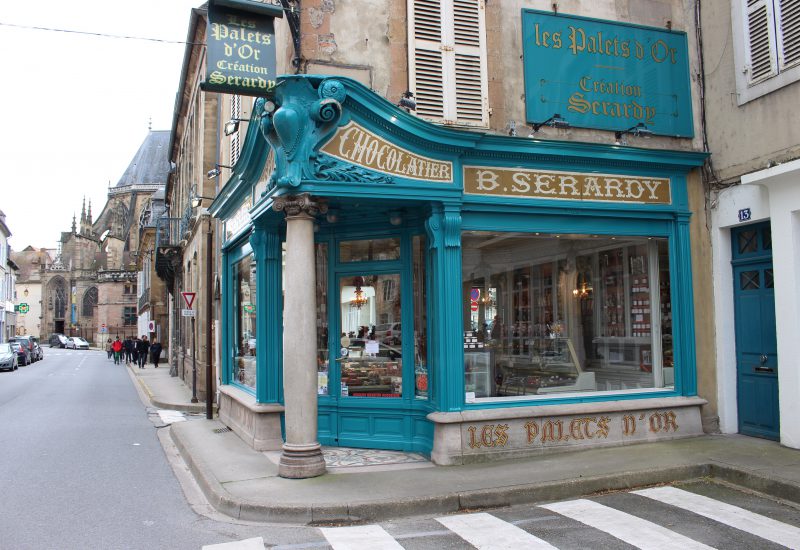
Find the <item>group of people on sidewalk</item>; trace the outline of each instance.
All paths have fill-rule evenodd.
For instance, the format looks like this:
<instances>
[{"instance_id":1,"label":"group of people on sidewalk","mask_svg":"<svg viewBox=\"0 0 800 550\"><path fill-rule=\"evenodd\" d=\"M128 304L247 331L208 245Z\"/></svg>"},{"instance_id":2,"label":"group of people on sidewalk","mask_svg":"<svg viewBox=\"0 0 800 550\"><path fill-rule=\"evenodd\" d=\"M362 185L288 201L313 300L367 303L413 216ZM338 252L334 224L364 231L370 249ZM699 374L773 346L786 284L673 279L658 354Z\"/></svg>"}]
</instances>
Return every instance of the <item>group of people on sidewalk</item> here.
<instances>
[{"instance_id":1,"label":"group of people on sidewalk","mask_svg":"<svg viewBox=\"0 0 800 550\"><path fill-rule=\"evenodd\" d=\"M149 356L152 363L158 368L163 346L155 339L151 344L145 334L140 337L126 337L124 341L118 337L113 342L110 337L105 345L109 360L113 358L115 364L119 364L124 357L126 365L135 364L140 368L145 368Z\"/></svg>"}]
</instances>

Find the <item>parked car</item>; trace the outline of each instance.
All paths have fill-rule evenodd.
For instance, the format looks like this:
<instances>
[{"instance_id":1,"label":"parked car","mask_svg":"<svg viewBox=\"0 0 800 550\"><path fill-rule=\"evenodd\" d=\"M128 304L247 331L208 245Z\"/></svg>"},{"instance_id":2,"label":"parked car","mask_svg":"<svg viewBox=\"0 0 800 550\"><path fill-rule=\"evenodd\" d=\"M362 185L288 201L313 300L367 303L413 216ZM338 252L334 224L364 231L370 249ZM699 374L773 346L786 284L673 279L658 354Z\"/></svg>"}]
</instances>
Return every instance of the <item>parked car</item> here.
<instances>
[{"instance_id":1,"label":"parked car","mask_svg":"<svg viewBox=\"0 0 800 550\"><path fill-rule=\"evenodd\" d=\"M68 337L66 347L68 349L84 349L88 350L90 347L89 342L84 339L80 337Z\"/></svg>"},{"instance_id":2,"label":"parked car","mask_svg":"<svg viewBox=\"0 0 800 550\"><path fill-rule=\"evenodd\" d=\"M42 345L41 347L39 343L40 342L34 341L34 345L33 356L35 357L35 361L41 360L44 358Z\"/></svg>"},{"instance_id":3,"label":"parked car","mask_svg":"<svg viewBox=\"0 0 800 550\"><path fill-rule=\"evenodd\" d=\"M30 358L29 363L38 360L38 354L35 354L34 347L37 343L37 338L30 336L16 336L8 339L8 342L16 342L18 343L27 350L29 358Z\"/></svg>"},{"instance_id":4,"label":"parked car","mask_svg":"<svg viewBox=\"0 0 800 550\"><path fill-rule=\"evenodd\" d=\"M380 324L375 327L375 337L381 342L388 345L398 345L401 341L401 322L396 322L394 323L388 323Z\"/></svg>"},{"instance_id":5,"label":"parked car","mask_svg":"<svg viewBox=\"0 0 800 550\"><path fill-rule=\"evenodd\" d=\"M30 352L23 346L18 342L8 342L17 355L18 364L21 364L22 366L26 366L30 365L32 361Z\"/></svg>"},{"instance_id":6,"label":"parked car","mask_svg":"<svg viewBox=\"0 0 800 550\"><path fill-rule=\"evenodd\" d=\"M67 339L66 335L60 334L52 334L49 340L49 344L51 348L53 347L64 348L66 347Z\"/></svg>"},{"instance_id":7,"label":"parked car","mask_svg":"<svg viewBox=\"0 0 800 550\"><path fill-rule=\"evenodd\" d=\"M13 371L18 369L18 359L17 354L10 343L0 343L0 369Z\"/></svg>"}]
</instances>

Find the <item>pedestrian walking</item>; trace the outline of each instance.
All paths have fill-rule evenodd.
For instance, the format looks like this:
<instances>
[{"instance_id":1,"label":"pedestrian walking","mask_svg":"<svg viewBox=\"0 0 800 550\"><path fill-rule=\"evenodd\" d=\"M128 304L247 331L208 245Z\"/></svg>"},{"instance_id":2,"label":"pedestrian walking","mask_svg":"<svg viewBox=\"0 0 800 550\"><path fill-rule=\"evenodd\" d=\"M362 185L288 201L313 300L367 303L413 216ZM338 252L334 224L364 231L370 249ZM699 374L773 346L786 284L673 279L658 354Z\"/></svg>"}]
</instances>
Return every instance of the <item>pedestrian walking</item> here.
<instances>
[{"instance_id":1,"label":"pedestrian walking","mask_svg":"<svg viewBox=\"0 0 800 550\"><path fill-rule=\"evenodd\" d=\"M120 362L123 346L118 336L112 344L112 349L114 357L114 364L119 364Z\"/></svg>"},{"instance_id":2,"label":"pedestrian walking","mask_svg":"<svg viewBox=\"0 0 800 550\"><path fill-rule=\"evenodd\" d=\"M126 365L130 365L132 361L133 357L134 343L133 339L129 336L127 336L123 343L125 358Z\"/></svg>"},{"instance_id":3,"label":"pedestrian walking","mask_svg":"<svg viewBox=\"0 0 800 550\"><path fill-rule=\"evenodd\" d=\"M138 356L138 361L139 368L144 369L147 361L148 352L150 346L146 335L143 335L136 345Z\"/></svg>"},{"instance_id":4,"label":"pedestrian walking","mask_svg":"<svg viewBox=\"0 0 800 550\"><path fill-rule=\"evenodd\" d=\"M110 336L107 340L106 347L107 356L109 360L111 360L113 355L112 342Z\"/></svg>"},{"instance_id":5,"label":"pedestrian walking","mask_svg":"<svg viewBox=\"0 0 800 550\"><path fill-rule=\"evenodd\" d=\"M162 345L158 341L154 340L150 347L151 359L153 363L155 368L158 368L160 359L160 356L162 352Z\"/></svg>"}]
</instances>

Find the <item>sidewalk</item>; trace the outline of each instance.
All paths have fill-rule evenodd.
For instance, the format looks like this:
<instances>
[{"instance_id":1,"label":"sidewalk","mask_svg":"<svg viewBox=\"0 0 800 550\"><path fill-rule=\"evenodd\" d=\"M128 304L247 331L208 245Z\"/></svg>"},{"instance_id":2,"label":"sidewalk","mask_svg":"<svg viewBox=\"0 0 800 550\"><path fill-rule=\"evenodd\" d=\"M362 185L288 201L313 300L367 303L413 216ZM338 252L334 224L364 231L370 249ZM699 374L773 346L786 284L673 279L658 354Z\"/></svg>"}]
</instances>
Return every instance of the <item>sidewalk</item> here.
<instances>
[{"instance_id":1,"label":"sidewalk","mask_svg":"<svg viewBox=\"0 0 800 550\"><path fill-rule=\"evenodd\" d=\"M219 422L200 419L171 425L171 437L212 506L231 517L254 521L308 524L332 522L376 521L402 516L449 513L464 510L572 498L603 491L617 490L702 477L712 477L800 504L800 451L785 448L774 442L741 436L711 436L621 447L556 453L532 458L459 466L439 467L414 459L394 465L331 468L331 474L304 480L289 480L277 477L277 452L256 452ZM190 404L190 390L177 378L169 377L169 368L154 369L150 364L147 369L130 368L139 383L144 387L154 406L187 411L204 412L204 404Z\"/></svg>"}]
</instances>

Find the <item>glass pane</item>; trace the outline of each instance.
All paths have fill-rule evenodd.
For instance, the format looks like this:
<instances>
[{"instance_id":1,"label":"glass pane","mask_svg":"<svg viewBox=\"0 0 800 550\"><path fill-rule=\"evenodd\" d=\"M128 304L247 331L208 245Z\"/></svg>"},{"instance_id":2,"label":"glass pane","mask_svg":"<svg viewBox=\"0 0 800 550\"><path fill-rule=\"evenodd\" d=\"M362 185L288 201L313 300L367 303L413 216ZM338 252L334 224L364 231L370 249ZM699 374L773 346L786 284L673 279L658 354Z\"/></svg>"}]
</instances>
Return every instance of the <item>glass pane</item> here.
<instances>
[{"instance_id":1,"label":"glass pane","mask_svg":"<svg viewBox=\"0 0 800 550\"><path fill-rule=\"evenodd\" d=\"M752 252L756 252L758 248L757 236L758 234L756 230L748 230L746 231L741 231L738 235L738 249L740 254Z\"/></svg>"},{"instance_id":2,"label":"glass pane","mask_svg":"<svg viewBox=\"0 0 800 550\"><path fill-rule=\"evenodd\" d=\"M427 346L427 341L426 280L426 243L424 236L414 236L412 243L413 265L414 324L415 388L415 398L420 399L428 399L430 381L428 373Z\"/></svg>"},{"instance_id":3,"label":"glass pane","mask_svg":"<svg viewBox=\"0 0 800 550\"><path fill-rule=\"evenodd\" d=\"M740 288L743 290L752 290L760 288L760 278L758 269L751 271L744 271L740 273Z\"/></svg>"},{"instance_id":4,"label":"glass pane","mask_svg":"<svg viewBox=\"0 0 800 550\"><path fill-rule=\"evenodd\" d=\"M402 347L400 281L399 274L383 275L363 275L344 277L340 280L341 336L342 348L340 352L341 378L341 395L356 397L402 397Z\"/></svg>"},{"instance_id":5,"label":"glass pane","mask_svg":"<svg viewBox=\"0 0 800 550\"><path fill-rule=\"evenodd\" d=\"M347 241L341 242L339 248L340 262L353 262L383 260L396 260L400 258L400 238L388 238L386 239L375 239L369 240Z\"/></svg>"},{"instance_id":6,"label":"glass pane","mask_svg":"<svg viewBox=\"0 0 800 550\"><path fill-rule=\"evenodd\" d=\"M233 374L235 381L245 386L255 389L256 379L256 263L252 254L237 262L234 266L234 278L236 286L236 305L237 319L234 366Z\"/></svg>"},{"instance_id":7,"label":"glass pane","mask_svg":"<svg viewBox=\"0 0 800 550\"><path fill-rule=\"evenodd\" d=\"M602 237L591 235L541 235L469 231L462 234L462 301L464 324L465 383L467 398L542 395L552 397L562 393L649 388L672 384L672 347L668 249L666 240L631 237Z\"/></svg>"},{"instance_id":8,"label":"glass pane","mask_svg":"<svg viewBox=\"0 0 800 550\"><path fill-rule=\"evenodd\" d=\"M328 245L324 243L317 243L315 247L316 264L316 297L317 319L317 351L318 373L318 395L329 395L329 359L327 299L328 271Z\"/></svg>"},{"instance_id":9,"label":"glass pane","mask_svg":"<svg viewBox=\"0 0 800 550\"><path fill-rule=\"evenodd\" d=\"M771 269L766 269L765 272L765 288L774 288L774 279L773 270Z\"/></svg>"}]
</instances>

